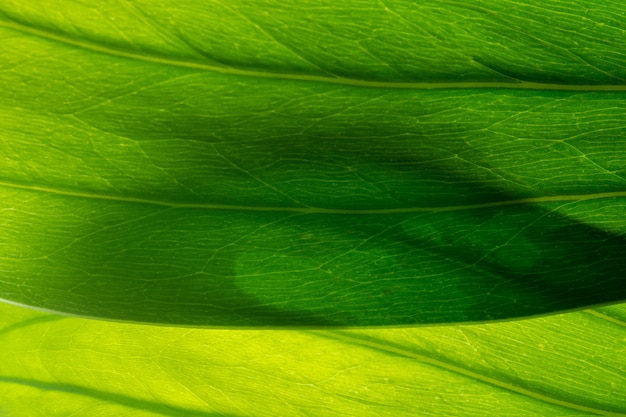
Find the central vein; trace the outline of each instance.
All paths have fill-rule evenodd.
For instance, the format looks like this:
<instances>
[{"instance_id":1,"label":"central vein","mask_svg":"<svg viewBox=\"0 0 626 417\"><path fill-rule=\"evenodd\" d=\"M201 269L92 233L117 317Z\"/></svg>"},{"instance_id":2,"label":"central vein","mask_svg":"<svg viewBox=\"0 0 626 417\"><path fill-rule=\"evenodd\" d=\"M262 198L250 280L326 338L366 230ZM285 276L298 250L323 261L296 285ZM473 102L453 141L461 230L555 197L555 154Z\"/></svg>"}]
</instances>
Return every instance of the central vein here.
<instances>
[{"instance_id":1,"label":"central vein","mask_svg":"<svg viewBox=\"0 0 626 417\"><path fill-rule=\"evenodd\" d=\"M556 202L571 202L615 198L626 198L626 191L596 193L586 194L562 195L522 198L474 204L445 206L417 206L397 208L367 209L340 209L316 207L289 207L267 206L253 206L170 201L86 192L59 189L47 187L0 182L0 187L4 187L80 198L135 203L146 204L172 208L191 208L213 210L248 211L273 212L290 212L306 214L331 214L354 215L381 214L394 214L428 212L433 213L459 211L507 206L525 204L534 204Z\"/></svg>"}]
</instances>

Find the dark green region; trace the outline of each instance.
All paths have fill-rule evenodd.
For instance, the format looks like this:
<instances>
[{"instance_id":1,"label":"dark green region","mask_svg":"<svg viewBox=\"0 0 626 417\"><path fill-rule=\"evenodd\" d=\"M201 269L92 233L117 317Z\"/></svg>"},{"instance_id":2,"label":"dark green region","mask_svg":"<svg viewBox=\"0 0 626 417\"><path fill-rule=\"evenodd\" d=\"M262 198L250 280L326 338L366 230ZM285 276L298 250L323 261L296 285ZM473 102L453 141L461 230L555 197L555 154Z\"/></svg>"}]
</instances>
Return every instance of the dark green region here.
<instances>
[{"instance_id":1,"label":"dark green region","mask_svg":"<svg viewBox=\"0 0 626 417\"><path fill-rule=\"evenodd\" d=\"M517 204L512 206L430 213L358 215L165 208L146 204L92 201L77 197L45 196L71 208L74 218L97 207L103 214L75 230L60 222L56 229L48 225L51 238L43 243L21 237L24 247L38 247L48 257L10 263L12 280L1 283L4 294L23 294L12 301L75 315L129 321L208 327L309 327L384 326L488 321L537 315L626 300L626 240L621 236L559 213L556 208L577 203L584 214L608 202L604 200L543 204ZM35 224L58 215L58 207L51 203L48 214L43 208L36 216L23 213L20 223Z\"/></svg>"}]
</instances>

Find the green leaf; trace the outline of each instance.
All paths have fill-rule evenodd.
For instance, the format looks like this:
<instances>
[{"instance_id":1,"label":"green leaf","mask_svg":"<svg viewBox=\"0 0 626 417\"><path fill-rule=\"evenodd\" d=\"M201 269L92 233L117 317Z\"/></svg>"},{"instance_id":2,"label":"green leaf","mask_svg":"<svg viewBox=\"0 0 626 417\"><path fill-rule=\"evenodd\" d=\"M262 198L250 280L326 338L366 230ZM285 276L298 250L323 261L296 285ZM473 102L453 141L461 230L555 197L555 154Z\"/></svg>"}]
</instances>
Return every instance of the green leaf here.
<instances>
[{"instance_id":1,"label":"green leaf","mask_svg":"<svg viewBox=\"0 0 626 417\"><path fill-rule=\"evenodd\" d=\"M409 1L281 2L107 2L95 4L51 0L34 3L4 2L0 13L0 133L0 298L13 303L80 316L193 326L368 326L481 321L543 314L626 300L625 156L622 141L626 127L626 44L623 6L607 2L563 3L559 1L417 3Z\"/></svg>"},{"instance_id":2,"label":"green leaf","mask_svg":"<svg viewBox=\"0 0 626 417\"><path fill-rule=\"evenodd\" d=\"M319 331L190 329L99 321L50 315L0 304L0 340L4 353L0 365L0 410L11 416L47 417L86 416L169 416L192 417L221 416L420 416L424 415L451 416L626 416L626 305L508 323L381 330Z\"/></svg>"}]
</instances>

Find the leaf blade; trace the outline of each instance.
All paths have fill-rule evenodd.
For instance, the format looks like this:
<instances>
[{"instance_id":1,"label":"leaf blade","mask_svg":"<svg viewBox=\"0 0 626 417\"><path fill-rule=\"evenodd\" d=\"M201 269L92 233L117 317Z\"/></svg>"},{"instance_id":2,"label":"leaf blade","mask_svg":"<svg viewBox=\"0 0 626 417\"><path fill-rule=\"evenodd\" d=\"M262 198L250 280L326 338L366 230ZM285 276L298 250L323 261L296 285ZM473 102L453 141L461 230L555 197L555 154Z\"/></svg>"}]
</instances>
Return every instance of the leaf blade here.
<instances>
[{"instance_id":1,"label":"leaf blade","mask_svg":"<svg viewBox=\"0 0 626 417\"><path fill-rule=\"evenodd\" d=\"M616 88L620 72L586 63L586 85L566 71L556 88L547 74L577 61L577 56L546 50L541 65L548 80L543 89L572 87L581 91L523 91L524 86L537 87L531 73L515 73L527 83L506 82L517 89L448 89L466 82L441 66L451 83L434 83L438 90L423 90L424 70L409 74L408 89L385 88L407 77L365 74L360 80L374 88L318 82L331 78L294 61L294 46L270 40L281 19L255 27L254 20L235 6L228 15L245 23L240 34L264 32L273 52L266 64L227 65L224 73L207 71L206 59L194 67L181 43L167 44L150 29L152 10L116 8L112 16L139 24L135 44L121 35L128 25L78 19L74 27L45 12L54 2L38 10L6 8L2 34L8 41L3 85L9 93L0 107L0 125L7 134L0 171L3 188L2 268L9 276L0 283L4 300L76 315L122 320L205 326L343 326L478 321L534 315L623 300L624 251L624 156L619 144L625 128L623 92L587 92L599 88ZM612 8L594 39L571 38L609 48L599 35L613 29ZM211 49L189 13L180 25ZM530 5L521 7L511 18L533 15L536 22L546 22ZM500 82L492 71L476 76L462 66L476 88L485 77ZM344 62L362 66L362 52L352 47ZM408 23L389 10L389 29ZM495 31L500 16L478 10ZM557 14L555 32L568 30L570 23ZM375 29L379 23L360 13L362 26ZM412 35L417 44L438 36L416 32ZM586 11L580 8L571 18L583 23ZM529 36L529 52L537 53L537 39ZM248 71L275 69L258 79ZM80 16L86 12L77 5L69 15ZM354 80L347 69L338 81ZM445 12L455 14L462 5L451 5ZM35 27L29 35L14 30ZM476 48L489 39L476 37ZM249 11L262 18L261 8ZM306 10L293 19L309 17Z\"/></svg>"},{"instance_id":2,"label":"leaf blade","mask_svg":"<svg viewBox=\"0 0 626 417\"><path fill-rule=\"evenodd\" d=\"M249 331L190 329L128 324L58 317L2 304L4 360L0 362L0 401L10 413L53 416L76 412L127 413L138 416L167 415L310 415L405 415L426 414L476 416L494 412L524 416L543 415L573 416L592 415L618 416L626 414L626 400L624 396L623 305L608 308L614 316L622 319L621 327L587 312L580 312L508 323L385 330L316 331Z\"/></svg>"}]
</instances>

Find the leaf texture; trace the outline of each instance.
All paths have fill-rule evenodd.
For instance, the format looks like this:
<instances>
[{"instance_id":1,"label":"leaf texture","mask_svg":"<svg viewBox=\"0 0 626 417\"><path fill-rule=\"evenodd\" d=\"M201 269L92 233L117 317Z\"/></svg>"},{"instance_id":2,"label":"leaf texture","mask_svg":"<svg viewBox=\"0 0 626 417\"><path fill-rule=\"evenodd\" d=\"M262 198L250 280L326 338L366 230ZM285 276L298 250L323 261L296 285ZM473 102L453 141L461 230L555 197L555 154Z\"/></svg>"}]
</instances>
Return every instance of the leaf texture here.
<instances>
[{"instance_id":1,"label":"leaf texture","mask_svg":"<svg viewBox=\"0 0 626 417\"><path fill-rule=\"evenodd\" d=\"M0 363L0 409L12 416L49 417L115 415L139 417L158 416L202 417L215 416L378 416L560 416L626 416L624 339L626 318L624 305L515 322L475 325L376 330L308 331L190 329L118 323L57 316L6 305L0 305L2 321L0 335L4 355Z\"/></svg>"},{"instance_id":2,"label":"leaf texture","mask_svg":"<svg viewBox=\"0 0 626 417\"><path fill-rule=\"evenodd\" d=\"M626 300L625 182L626 154L621 140L626 128L624 14L618 3L506 2L434 2L424 5L404 1L290 2L103 2L99 5L46 1L33 5L5 1L1 7L0 192L0 297L9 302L72 315L127 321L195 326L282 327L382 326L498 320L564 311Z\"/></svg>"}]
</instances>

